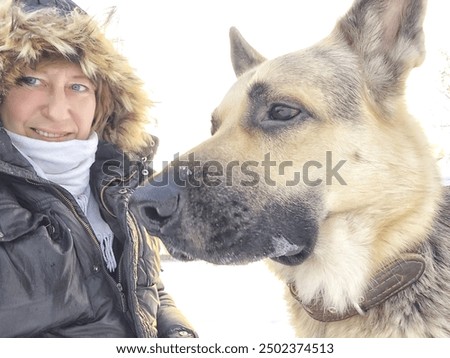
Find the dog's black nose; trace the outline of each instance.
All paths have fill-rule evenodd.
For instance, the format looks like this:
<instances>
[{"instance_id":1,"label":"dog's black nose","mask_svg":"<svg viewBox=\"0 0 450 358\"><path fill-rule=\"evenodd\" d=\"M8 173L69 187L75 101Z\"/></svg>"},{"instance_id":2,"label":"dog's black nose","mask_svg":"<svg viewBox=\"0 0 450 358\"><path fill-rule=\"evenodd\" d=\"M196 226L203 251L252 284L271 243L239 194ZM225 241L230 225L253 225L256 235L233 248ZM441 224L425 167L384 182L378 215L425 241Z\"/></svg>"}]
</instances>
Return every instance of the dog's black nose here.
<instances>
[{"instance_id":1,"label":"dog's black nose","mask_svg":"<svg viewBox=\"0 0 450 358\"><path fill-rule=\"evenodd\" d=\"M173 192L170 188L156 189L152 186L148 186L137 189L134 196L135 200L134 203L144 212L147 218L157 221L161 221L173 215L178 208L178 194Z\"/></svg>"},{"instance_id":2,"label":"dog's black nose","mask_svg":"<svg viewBox=\"0 0 450 358\"><path fill-rule=\"evenodd\" d=\"M159 233L161 229L177 211L180 199L180 188L171 178L170 171L166 171L153 178L148 185L138 188L133 194L130 199L129 206L131 211L137 215L142 221L149 231L155 234Z\"/></svg>"}]
</instances>

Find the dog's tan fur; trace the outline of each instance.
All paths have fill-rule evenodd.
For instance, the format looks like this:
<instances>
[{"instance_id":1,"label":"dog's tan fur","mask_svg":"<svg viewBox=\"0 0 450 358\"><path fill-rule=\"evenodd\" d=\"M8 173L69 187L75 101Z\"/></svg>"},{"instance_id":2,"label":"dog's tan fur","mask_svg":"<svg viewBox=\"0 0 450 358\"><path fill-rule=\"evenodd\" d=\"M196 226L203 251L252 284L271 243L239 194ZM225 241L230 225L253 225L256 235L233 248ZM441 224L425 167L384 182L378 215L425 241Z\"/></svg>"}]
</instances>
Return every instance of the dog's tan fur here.
<instances>
[{"instance_id":1,"label":"dog's tan fur","mask_svg":"<svg viewBox=\"0 0 450 358\"><path fill-rule=\"evenodd\" d=\"M441 284L450 278L449 227L438 169L422 127L408 112L404 97L406 80L411 69L421 64L424 58L424 42L422 26L426 5L424 0L358 0L326 39L312 47L268 61L249 45L235 29L231 29L232 59L238 79L213 114L213 137L191 150L199 161L216 160L224 164L232 160L262 162L267 152L277 164L288 160L294 163L281 174L278 167L273 167L270 175L277 185L266 185L261 182L255 187L245 188L188 190L189 194L172 216L180 231L157 232L169 246L195 257L218 263L240 263L259 259L265 254L248 252L247 241L254 249L266 234L275 242L281 237L292 243L296 235L283 230L301 220L304 228L319 226L306 258L297 264L267 260L270 267L283 282L296 284L298 295L296 300L286 288L286 295L297 336L358 337L441 337L450 335L450 310L441 308L450 301L450 286ZM298 301L308 304L320 298L325 310L331 307L339 313L358 306L360 298L371 285L371 279L376 272L407 252L416 252L425 258L428 267L420 282L373 310L336 322L319 322L308 315ZM309 161L326 162L326 152L331 152L335 161L346 160L339 172L345 183L336 180L328 181L323 167L311 173L313 178L322 180L322 185L312 186L302 182L294 186L285 185ZM308 111L307 118L280 123L267 117L271 107L279 103ZM436 264L430 248L437 246L448 262ZM219 221L207 214L208 210L223 218ZM302 214L289 219L299 206ZM422 303L423 296L429 294L434 298ZM255 169L264 178L263 167ZM247 218L246 211L251 211L252 218ZM237 172L237 179L246 177ZM263 220L266 226L260 229Z\"/></svg>"}]
</instances>

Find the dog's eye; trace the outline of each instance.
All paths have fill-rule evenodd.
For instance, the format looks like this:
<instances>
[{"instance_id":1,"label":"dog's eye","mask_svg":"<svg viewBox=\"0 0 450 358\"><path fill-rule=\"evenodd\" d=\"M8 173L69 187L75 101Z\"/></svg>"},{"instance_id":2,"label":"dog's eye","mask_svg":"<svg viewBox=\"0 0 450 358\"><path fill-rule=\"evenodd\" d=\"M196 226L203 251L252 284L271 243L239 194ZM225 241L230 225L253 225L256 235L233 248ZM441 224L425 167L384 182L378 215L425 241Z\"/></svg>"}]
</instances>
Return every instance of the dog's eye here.
<instances>
[{"instance_id":1,"label":"dog's eye","mask_svg":"<svg viewBox=\"0 0 450 358\"><path fill-rule=\"evenodd\" d=\"M283 105L274 105L270 110L269 114L270 120L281 121L286 121L292 119L301 113L301 110L293 108Z\"/></svg>"}]
</instances>

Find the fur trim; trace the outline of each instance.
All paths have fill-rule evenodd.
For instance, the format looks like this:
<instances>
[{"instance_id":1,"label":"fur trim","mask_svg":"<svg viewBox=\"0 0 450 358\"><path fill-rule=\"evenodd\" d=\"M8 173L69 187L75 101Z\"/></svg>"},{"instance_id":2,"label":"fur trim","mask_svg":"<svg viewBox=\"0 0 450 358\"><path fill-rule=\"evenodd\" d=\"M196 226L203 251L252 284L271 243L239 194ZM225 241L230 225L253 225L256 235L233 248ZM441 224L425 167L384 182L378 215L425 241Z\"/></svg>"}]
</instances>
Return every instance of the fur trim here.
<instances>
[{"instance_id":1,"label":"fur trim","mask_svg":"<svg viewBox=\"0 0 450 358\"><path fill-rule=\"evenodd\" d=\"M115 50L111 41L105 37L100 27L92 17L76 9L69 13L63 13L55 8L46 8L27 12L19 5L12 0L2 0L0 6L0 100L20 76L20 71L26 66L32 66L44 56L62 56L81 65L83 72L98 85L96 115L94 121L94 127L100 138L112 142L126 152L147 156L153 155L156 148L156 141L145 128L148 123L148 110L152 104L144 90L142 81L135 75L126 58Z\"/></svg>"}]
</instances>

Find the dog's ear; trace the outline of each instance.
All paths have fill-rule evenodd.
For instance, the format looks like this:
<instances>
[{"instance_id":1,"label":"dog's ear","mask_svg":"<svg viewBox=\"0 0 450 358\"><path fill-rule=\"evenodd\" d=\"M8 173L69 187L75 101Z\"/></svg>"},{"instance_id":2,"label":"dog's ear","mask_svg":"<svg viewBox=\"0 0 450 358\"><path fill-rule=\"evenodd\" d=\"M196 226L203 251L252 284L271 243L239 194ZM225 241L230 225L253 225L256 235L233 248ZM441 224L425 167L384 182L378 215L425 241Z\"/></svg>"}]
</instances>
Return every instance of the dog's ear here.
<instances>
[{"instance_id":1,"label":"dog's ear","mask_svg":"<svg viewBox=\"0 0 450 358\"><path fill-rule=\"evenodd\" d=\"M370 90L379 104L389 96L403 95L406 78L411 69L419 65L424 61L425 53L423 23L426 7L426 0L356 0L349 12L341 19L337 26L336 31L361 59L367 82Z\"/></svg>"},{"instance_id":2,"label":"dog's ear","mask_svg":"<svg viewBox=\"0 0 450 358\"><path fill-rule=\"evenodd\" d=\"M238 77L248 70L252 68L265 61L265 58L249 45L236 28L232 27L229 34L230 36L230 47L231 57L233 68L237 77Z\"/></svg>"}]
</instances>

